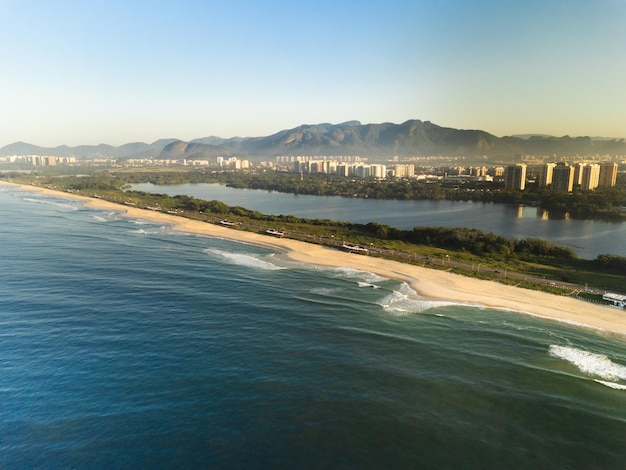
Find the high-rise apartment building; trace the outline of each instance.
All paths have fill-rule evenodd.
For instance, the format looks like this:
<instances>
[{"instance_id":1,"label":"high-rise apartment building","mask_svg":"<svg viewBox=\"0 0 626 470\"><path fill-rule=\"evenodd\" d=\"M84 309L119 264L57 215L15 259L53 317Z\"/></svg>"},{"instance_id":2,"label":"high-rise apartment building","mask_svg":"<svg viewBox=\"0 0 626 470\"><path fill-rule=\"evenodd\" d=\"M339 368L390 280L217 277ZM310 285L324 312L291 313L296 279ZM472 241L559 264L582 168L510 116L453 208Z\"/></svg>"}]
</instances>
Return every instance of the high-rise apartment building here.
<instances>
[{"instance_id":1,"label":"high-rise apartment building","mask_svg":"<svg viewBox=\"0 0 626 470\"><path fill-rule=\"evenodd\" d=\"M582 167L582 175L580 187L584 190L593 190L598 186L599 180L600 166L597 164L587 164Z\"/></svg>"},{"instance_id":2,"label":"high-rise apartment building","mask_svg":"<svg viewBox=\"0 0 626 470\"><path fill-rule=\"evenodd\" d=\"M556 167L556 163L552 162L549 162L541 167L541 171L540 175L539 184L540 187L544 187L548 186L552 184L553 173L553 169Z\"/></svg>"},{"instance_id":3,"label":"high-rise apartment building","mask_svg":"<svg viewBox=\"0 0 626 470\"><path fill-rule=\"evenodd\" d=\"M507 166L504 173L505 187L507 189L525 190L527 164L516 164Z\"/></svg>"},{"instance_id":4,"label":"high-rise apartment building","mask_svg":"<svg viewBox=\"0 0 626 470\"><path fill-rule=\"evenodd\" d=\"M397 164L395 167L395 177L400 178L413 177L415 173L415 166L412 164Z\"/></svg>"},{"instance_id":5,"label":"high-rise apartment building","mask_svg":"<svg viewBox=\"0 0 626 470\"><path fill-rule=\"evenodd\" d=\"M611 187L615 186L616 182L617 173L618 167L618 163L604 163L600 165L599 182L599 186Z\"/></svg>"},{"instance_id":6,"label":"high-rise apartment building","mask_svg":"<svg viewBox=\"0 0 626 470\"><path fill-rule=\"evenodd\" d=\"M553 169L553 175L551 188L553 191L566 192L570 192L573 190L574 176L574 168L563 162L559 162Z\"/></svg>"},{"instance_id":7,"label":"high-rise apartment building","mask_svg":"<svg viewBox=\"0 0 626 470\"><path fill-rule=\"evenodd\" d=\"M582 185L583 175L583 169L589 164L585 163L576 163L574 167L574 177L573 184L575 187L579 187Z\"/></svg>"}]
</instances>

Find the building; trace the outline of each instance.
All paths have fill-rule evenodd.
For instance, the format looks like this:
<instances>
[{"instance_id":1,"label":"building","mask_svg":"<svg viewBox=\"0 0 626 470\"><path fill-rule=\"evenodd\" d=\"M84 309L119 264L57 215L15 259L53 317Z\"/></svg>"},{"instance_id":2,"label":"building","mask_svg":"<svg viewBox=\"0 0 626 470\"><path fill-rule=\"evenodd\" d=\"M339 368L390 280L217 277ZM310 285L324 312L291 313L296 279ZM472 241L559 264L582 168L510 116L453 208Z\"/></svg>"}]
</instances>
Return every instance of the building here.
<instances>
[{"instance_id":1,"label":"building","mask_svg":"<svg viewBox=\"0 0 626 470\"><path fill-rule=\"evenodd\" d=\"M400 178L413 177L415 173L415 168L414 164L396 164L395 169L395 177Z\"/></svg>"},{"instance_id":2,"label":"building","mask_svg":"<svg viewBox=\"0 0 626 470\"><path fill-rule=\"evenodd\" d=\"M515 165L510 165L506 168L504 173L505 187L507 189L525 190L527 164L517 164Z\"/></svg>"},{"instance_id":3,"label":"building","mask_svg":"<svg viewBox=\"0 0 626 470\"><path fill-rule=\"evenodd\" d=\"M492 169L492 176L497 178L505 176L504 175L505 170L504 167L495 167L493 168Z\"/></svg>"},{"instance_id":4,"label":"building","mask_svg":"<svg viewBox=\"0 0 626 470\"><path fill-rule=\"evenodd\" d=\"M488 171L487 167L483 166L481 167L470 167L469 172L470 176L482 177L487 176L488 172Z\"/></svg>"},{"instance_id":5,"label":"building","mask_svg":"<svg viewBox=\"0 0 626 470\"><path fill-rule=\"evenodd\" d=\"M371 164L370 167L370 172L371 176L380 179L384 179L386 176L387 170L386 165L382 164Z\"/></svg>"},{"instance_id":6,"label":"building","mask_svg":"<svg viewBox=\"0 0 626 470\"><path fill-rule=\"evenodd\" d=\"M589 164L585 163L577 163L574 167L574 177L573 184L575 187L579 187L582 185L583 173L583 169Z\"/></svg>"},{"instance_id":7,"label":"building","mask_svg":"<svg viewBox=\"0 0 626 470\"><path fill-rule=\"evenodd\" d=\"M553 169L553 175L551 187L552 191L565 192L570 192L573 190L574 176L574 168L568 164L564 162L559 162Z\"/></svg>"},{"instance_id":8,"label":"building","mask_svg":"<svg viewBox=\"0 0 626 470\"><path fill-rule=\"evenodd\" d=\"M582 175L580 187L584 190L592 190L596 188L599 183L600 165L596 164L587 164L582 167Z\"/></svg>"},{"instance_id":9,"label":"building","mask_svg":"<svg viewBox=\"0 0 626 470\"><path fill-rule=\"evenodd\" d=\"M370 165L365 165L361 164L354 167L353 166L354 175L361 178L367 178L371 176L372 176L371 169Z\"/></svg>"},{"instance_id":10,"label":"building","mask_svg":"<svg viewBox=\"0 0 626 470\"><path fill-rule=\"evenodd\" d=\"M350 165L343 163L339 163L341 164L338 164L336 169L337 175L347 177L350 175Z\"/></svg>"},{"instance_id":11,"label":"building","mask_svg":"<svg viewBox=\"0 0 626 470\"><path fill-rule=\"evenodd\" d=\"M598 186L611 187L615 186L616 182L617 173L618 167L618 163L604 163L600 165L599 179Z\"/></svg>"},{"instance_id":12,"label":"building","mask_svg":"<svg viewBox=\"0 0 626 470\"><path fill-rule=\"evenodd\" d=\"M540 175L539 184L540 187L546 187L552 184L553 175L553 171L557 164L553 162L549 162L541 167L541 171Z\"/></svg>"},{"instance_id":13,"label":"building","mask_svg":"<svg viewBox=\"0 0 626 470\"><path fill-rule=\"evenodd\" d=\"M603 300L611 302L613 306L624 309L625 307L626 309L626 295L617 294L613 293L606 293L602 295Z\"/></svg>"}]
</instances>

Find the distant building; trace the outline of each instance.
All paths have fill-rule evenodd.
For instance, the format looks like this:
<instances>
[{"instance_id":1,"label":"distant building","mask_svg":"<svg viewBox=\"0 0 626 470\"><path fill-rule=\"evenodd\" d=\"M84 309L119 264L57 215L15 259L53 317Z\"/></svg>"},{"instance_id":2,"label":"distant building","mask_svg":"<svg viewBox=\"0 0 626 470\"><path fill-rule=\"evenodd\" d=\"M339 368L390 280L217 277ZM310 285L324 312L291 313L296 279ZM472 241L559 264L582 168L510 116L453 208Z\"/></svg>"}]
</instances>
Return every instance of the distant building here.
<instances>
[{"instance_id":1,"label":"distant building","mask_svg":"<svg viewBox=\"0 0 626 470\"><path fill-rule=\"evenodd\" d=\"M540 187L546 187L552 184L553 175L553 171L557 164L553 162L548 162L541 167L541 171L540 175L539 184Z\"/></svg>"},{"instance_id":2,"label":"distant building","mask_svg":"<svg viewBox=\"0 0 626 470\"><path fill-rule=\"evenodd\" d=\"M337 173L337 175L341 176L348 177L350 173L350 165L343 163L339 163L341 164L338 164L336 169Z\"/></svg>"},{"instance_id":3,"label":"distant building","mask_svg":"<svg viewBox=\"0 0 626 470\"><path fill-rule=\"evenodd\" d=\"M373 175L371 173L371 169L370 165L365 165L361 164L354 167L353 166L354 175L361 178L367 178Z\"/></svg>"},{"instance_id":4,"label":"distant building","mask_svg":"<svg viewBox=\"0 0 626 470\"><path fill-rule=\"evenodd\" d=\"M497 178L502 177L503 177L505 172L505 168L503 167L494 167L492 170L493 174L491 175Z\"/></svg>"},{"instance_id":5,"label":"distant building","mask_svg":"<svg viewBox=\"0 0 626 470\"><path fill-rule=\"evenodd\" d=\"M582 179L580 187L584 190L592 190L596 188L599 183L600 165L596 164L586 164L582 169Z\"/></svg>"},{"instance_id":6,"label":"distant building","mask_svg":"<svg viewBox=\"0 0 626 470\"><path fill-rule=\"evenodd\" d=\"M618 167L618 163L604 163L600 165L599 179L598 186L611 187L615 186L616 182L617 173Z\"/></svg>"},{"instance_id":7,"label":"distant building","mask_svg":"<svg viewBox=\"0 0 626 470\"><path fill-rule=\"evenodd\" d=\"M414 164L396 164L395 169L395 177L400 178L413 177L415 173L415 168Z\"/></svg>"},{"instance_id":8,"label":"distant building","mask_svg":"<svg viewBox=\"0 0 626 470\"><path fill-rule=\"evenodd\" d=\"M241 160L237 157L230 157L227 159L223 159L225 158L221 156L217 156L216 160L218 168L225 169L236 170L247 169L250 165L248 160Z\"/></svg>"},{"instance_id":9,"label":"distant building","mask_svg":"<svg viewBox=\"0 0 626 470\"><path fill-rule=\"evenodd\" d=\"M568 164L564 162L560 162L553 168L553 175L551 187L552 191L563 192L570 192L573 190L574 176L574 168Z\"/></svg>"},{"instance_id":10,"label":"distant building","mask_svg":"<svg viewBox=\"0 0 626 470\"><path fill-rule=\"evenodd\" d=\"M487 176L488 172L488 171L487 167L483 166L481 167L470 167L469 172L470 176L482 177Z\"/></svg>"},{"instance_id":11,"label":"distant building","mask_svg":"<svg viewBox=\"0 0 626 470\"><path fill-rule=\"evenodd\" d=\"M386 177L387 170L386 169L386 165L382 164L371 164L370 166L370 170L371 176L376 178L383 179Z\"/></svg>"},{"instance_id":12,"label":"distant building","mask_svg":"<svg viewBox=\"0 0 626 470\"><path fill-rule=\"evenodd\" d=\"M505 187L507 189L525 190L527 164L516 164L507 166L504 173Z\"/></svg>"},{"instance_id":13,"label":"distant building","mask_svg":"<svg viewBox=\"0 0 626 470\"><path fill-rule=\"evenodd\" d=\"M576 163L574 167L574 177L573 184L575 187L579 187L582 185L583 173L583 169L589 164L585 163Z\"/></svg>"}]
</instances>

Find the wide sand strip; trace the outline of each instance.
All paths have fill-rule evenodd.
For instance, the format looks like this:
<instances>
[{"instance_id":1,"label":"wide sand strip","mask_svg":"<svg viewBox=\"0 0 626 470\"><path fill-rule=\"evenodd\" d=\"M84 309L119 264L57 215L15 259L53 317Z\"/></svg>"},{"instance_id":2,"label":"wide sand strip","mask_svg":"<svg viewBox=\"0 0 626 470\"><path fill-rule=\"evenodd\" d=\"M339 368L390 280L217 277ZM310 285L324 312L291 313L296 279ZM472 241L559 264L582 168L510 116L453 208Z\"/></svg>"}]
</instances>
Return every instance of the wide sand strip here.
<instances>
[{"instance_id":1,"label":"wide sand strip","mask_svg":"<svg viewBox=\"0 0 626 470\"><path fill-rule=\"evenodd\" d=\"M406 282L421 295L433 299L512 310L585 327L626 335L626 311L612 307L588 303L571 297L566 297L504 285L494 281L485 281L451 273L363 255L346 252L300 241L243 231L154 211L123 206L100 199L89 198L33 186L15 185L28 190L37 190L51 195L84 200L89 207L120 211L128 216L172 225L173 230L206 236L222 238L266 247L284 253L291 260L316 265L334 267L347 267L357 270L368 271L381 276Z\"/></svg>"}]
</instances>

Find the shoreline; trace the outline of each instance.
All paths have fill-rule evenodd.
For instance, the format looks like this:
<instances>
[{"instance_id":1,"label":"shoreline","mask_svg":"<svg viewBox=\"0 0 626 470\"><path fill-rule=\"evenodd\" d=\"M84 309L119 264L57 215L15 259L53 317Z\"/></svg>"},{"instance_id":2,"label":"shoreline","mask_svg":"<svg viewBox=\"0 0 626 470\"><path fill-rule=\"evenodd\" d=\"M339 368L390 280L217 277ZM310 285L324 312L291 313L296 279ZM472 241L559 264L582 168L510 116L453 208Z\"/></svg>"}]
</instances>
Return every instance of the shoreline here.
<instances>
[{"instance_id":1,"label":"shoreline","mask_svg":"<svg viewBox=\"0 0 626 470\"><path fill-rule=\"evenodd\" d=\"M83 201L87 207L117 211L127 217L133 217L171 225L171 230L247 243L279 251L292 261L313 265L329 267L346 267L361 271L368 271L383 277L405 282L421 296L434 300L452 301L462 304L508 310L574 326L626 336L626 311L613 307L594 304L570 297L565 297L501 284L494 281L481 280L452 273L343 251L292 239L276 238L257 233L243 231L150 210L124 206L103 200L45 188L0 181L0 185L5 185L55 196Z\"/></svg>"}]
</instances>

